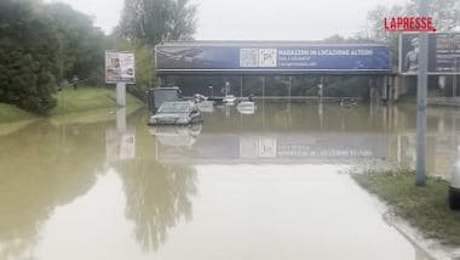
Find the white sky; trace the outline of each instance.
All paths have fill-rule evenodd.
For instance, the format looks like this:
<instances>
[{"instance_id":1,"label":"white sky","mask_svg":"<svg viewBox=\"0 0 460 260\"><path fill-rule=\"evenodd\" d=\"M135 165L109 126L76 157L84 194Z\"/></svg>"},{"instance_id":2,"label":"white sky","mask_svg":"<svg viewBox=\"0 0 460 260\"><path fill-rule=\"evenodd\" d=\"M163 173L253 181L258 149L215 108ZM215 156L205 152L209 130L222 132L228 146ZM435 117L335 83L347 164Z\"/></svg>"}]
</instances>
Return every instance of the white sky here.
<instances>
[{"instance_id":1,"label":"white sky","mask_svg":"<svg viewBox=\"0 0 460 260\"><path fill-rule=\"evenodd\" d=\"M196 40L320 40L331 35L338 34L345 36L350 36L366 27L366 13L380 3L384 5L407 2L403 0L278 0L192 0L198 3L198 24ZM59 0L70 4L77 10L93 16L97 26L101 27L108 34L118 23L123 5L123 0ZM44 0L48 2L54 2L58 0Z\"/></svg>"}]
</instances>

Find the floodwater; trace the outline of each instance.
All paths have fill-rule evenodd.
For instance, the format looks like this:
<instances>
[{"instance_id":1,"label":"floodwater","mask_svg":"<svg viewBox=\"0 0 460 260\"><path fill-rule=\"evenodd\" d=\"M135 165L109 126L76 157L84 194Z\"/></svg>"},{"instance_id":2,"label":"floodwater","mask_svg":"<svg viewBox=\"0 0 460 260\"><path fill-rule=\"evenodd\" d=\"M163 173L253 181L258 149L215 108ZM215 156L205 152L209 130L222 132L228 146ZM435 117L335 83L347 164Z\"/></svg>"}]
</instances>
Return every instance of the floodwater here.
<instances>
[{"instance_id":1,"label":"floodwater","mask_svg":"<svg viewBox=\"0 0 460 260\"><path fill-rule=\"evenodd\" d=\"M100 119L81 117L62 120L42 120L25 124L0 124L0 259L77 260L210 259L430 259L387 222L371 196L355 184L345 172L352 167L365 163L384 162L403 167L413 167L415 160L415 110L411 107L381 107L364 105L341 107L335 104L259 102L255 111L238 109L234 107L207 107L203 125L187 128L152 128L147 126L147 113L143 109L124 117L124 112L108 113ZM431 174L447 176L458 145L456 120L460 114L450 109L429 109L427 167Z\"/></svg>"}]
</instances>

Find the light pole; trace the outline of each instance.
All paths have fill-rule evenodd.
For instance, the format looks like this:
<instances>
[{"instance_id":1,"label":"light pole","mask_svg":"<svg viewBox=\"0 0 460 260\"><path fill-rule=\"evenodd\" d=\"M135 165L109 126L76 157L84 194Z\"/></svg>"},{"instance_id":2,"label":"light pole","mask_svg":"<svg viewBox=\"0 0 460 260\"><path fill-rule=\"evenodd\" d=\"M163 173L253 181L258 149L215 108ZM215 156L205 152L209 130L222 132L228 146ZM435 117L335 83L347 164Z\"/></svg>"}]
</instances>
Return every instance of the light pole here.
<instances>
[{"instance_id":1,"label":"light pole","mask_svg":"<svg viewBox=\"0 0 460 260\"><path fill-rule=\"evenodd\" d=\"M426 182L426 164L425 160L426 140L425 136L426 132L426 118L427 96L427 79L428 47L428 34L425 32L419 32L419 53L418 62L419 60L418 69L417 92L417 125L416 162L416 180L415 182L416 186L424 186ZM426 16L427 10L427 0L419 0L419 16Z\"/></svg>"},{"instance_id":2,"label":"light pole","mask_svg":"<svg viewBox=\"0 0 460 260\"><path fill-rule=\"evenodd\" d=\"M319 85L318 86L318 95L320 99L320 101L322 101L323 95L323 77L321 77L321 80Z\"/></svg>"},{"instance_id":3,"label":"light pole","mask_svg":"<svg viewBox=\"0 0 460 260\"><path fill-rule=\"evenodd\" d=\"M213 85L211 84L209 84L208 87L211 91L211 97L213 97Z\"/></svg>"}]
</instances>

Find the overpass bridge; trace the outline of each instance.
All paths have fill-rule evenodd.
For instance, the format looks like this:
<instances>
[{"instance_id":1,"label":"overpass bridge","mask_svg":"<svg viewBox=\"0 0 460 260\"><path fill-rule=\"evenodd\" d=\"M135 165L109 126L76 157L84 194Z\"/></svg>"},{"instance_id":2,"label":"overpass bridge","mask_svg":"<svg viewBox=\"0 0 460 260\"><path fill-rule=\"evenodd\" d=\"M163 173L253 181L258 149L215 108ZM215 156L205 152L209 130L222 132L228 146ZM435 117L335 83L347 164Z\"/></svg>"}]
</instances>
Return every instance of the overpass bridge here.
<instances>
[{"instance_id":1,"label":"overpass bridge","mask_svg":"<svg viewBox=\"0 0 460 260\"><path fill-rule=\"evenodd\" d=\"M246 78L255 76L261 78L262 97L265 97L266 81L266 76L285 76L290 96L293 76L315 75L320 76L342 75L349 76L369 76L373 79L369 83L371 97L376 96L385 99L391 99L392 93L399 93L395 88L395 75L392 71L390 63L390 53L388 45L376 44L331 44L308 42L293 42L279 41L275 42L259 41L186 41L182 42L165 42L155 47L155 61L156 71L161 85L169 85L171 77L191 75L196 76L219 76L221 81L216 84L222 86L228 77L239 78L234 85L239 91L240 96L243 96ZM318 93L322 87L322 82L318 88ZM184 85L184 91L188 88Z\"/></svg>"}]
</instances>

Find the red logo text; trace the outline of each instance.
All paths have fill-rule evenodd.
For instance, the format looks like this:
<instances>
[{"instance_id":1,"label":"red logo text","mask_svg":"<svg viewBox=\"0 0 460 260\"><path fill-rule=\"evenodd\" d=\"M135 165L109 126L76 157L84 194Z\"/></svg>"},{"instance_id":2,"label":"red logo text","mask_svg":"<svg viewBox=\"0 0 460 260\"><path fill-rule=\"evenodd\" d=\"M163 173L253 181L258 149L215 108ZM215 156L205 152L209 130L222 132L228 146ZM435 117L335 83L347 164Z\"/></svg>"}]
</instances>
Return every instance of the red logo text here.
<instances>
[{"instance_id":1,"label":"red logo text","mask_svg":"<svg viewBox=\"0 0 460 260\"><path fill-rule=\"evenodd\" d=\"M387 31L418 31L435 32L436 30L433 25L432 17L424 16L418 17L398 17L384 18L384 29Z\"/></svg>"}]
</instances>

